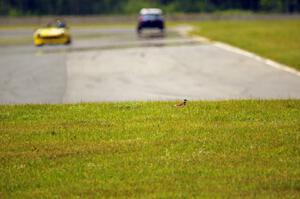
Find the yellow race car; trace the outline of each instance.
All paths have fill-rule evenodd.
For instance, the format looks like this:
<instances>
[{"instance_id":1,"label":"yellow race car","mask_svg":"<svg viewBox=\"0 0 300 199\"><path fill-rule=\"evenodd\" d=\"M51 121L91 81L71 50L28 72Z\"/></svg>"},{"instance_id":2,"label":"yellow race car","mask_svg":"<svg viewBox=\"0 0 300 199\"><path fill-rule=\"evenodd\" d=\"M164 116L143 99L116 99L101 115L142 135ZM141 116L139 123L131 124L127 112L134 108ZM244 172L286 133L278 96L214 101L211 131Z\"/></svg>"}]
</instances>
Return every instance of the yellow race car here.
<instances>
[{"instance_id":1,"label":"yellow race car","mask_svg":"<svg viewBox=\"0 0 300 199\"><path fill-rule=\"evenodd\" d=\"M64 44L66 45L71 44L72 41L69 29L64 22L58 20L53 24L48 24L47 27L37 29L34 33L33 35L34 45L37 46L41 46L45 44Z\"/></svg>"}]
</instances>

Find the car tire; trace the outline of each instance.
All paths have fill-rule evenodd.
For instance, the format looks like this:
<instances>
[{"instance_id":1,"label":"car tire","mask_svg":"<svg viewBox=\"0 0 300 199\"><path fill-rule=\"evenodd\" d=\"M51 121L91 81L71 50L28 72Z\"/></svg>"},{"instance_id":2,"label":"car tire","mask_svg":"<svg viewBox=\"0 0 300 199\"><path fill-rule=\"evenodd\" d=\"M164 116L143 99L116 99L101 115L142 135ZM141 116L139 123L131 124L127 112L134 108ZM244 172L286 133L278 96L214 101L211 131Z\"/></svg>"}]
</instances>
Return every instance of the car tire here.
<instances>
[{"instance_id":1,"label":"car tire","mask_svg":"<svg viewBox=\"0 0 300 199\"><path fill-rule=\"evenodd\" d=\"M142 28L138 28L137 30L137 34L140 36L142 33Z\"/></svg>"},{"instance_id":2,"label":"car tire","mask_svg":"<svg viewBox=\"0 0 300 199\"><path fill-rule=\"evenodd\" d=\"M164 28L160 28L160 35L161 37L165 37L165 29Z\"/></svg>"},{"instance_id":3,"label":"car tire","mask_svg":"<svg viewBox=\"0 0 300 199\"><path fill-rule=\"evenodd\" d=\"M67 40L65 44L65 45L69 45L72 44L72 39L71 38Z\"/></svg>"}]
</instances>

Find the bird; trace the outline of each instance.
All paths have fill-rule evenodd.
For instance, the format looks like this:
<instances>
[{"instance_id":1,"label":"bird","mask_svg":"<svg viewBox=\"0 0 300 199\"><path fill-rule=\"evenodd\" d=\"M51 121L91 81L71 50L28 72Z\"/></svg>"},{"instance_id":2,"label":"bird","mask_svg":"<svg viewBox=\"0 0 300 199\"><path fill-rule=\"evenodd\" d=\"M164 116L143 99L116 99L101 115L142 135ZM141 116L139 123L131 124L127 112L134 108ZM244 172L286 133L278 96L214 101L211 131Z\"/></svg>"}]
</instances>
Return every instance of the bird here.
<instances>
[{"instance_id":1,"label":"bird","mask_svg":"<svg viewBox=\"0 0 300 199\"><path fill-rule=\"evenodd\" d=\"M187 105L187 101L189 100L185 99L184 98L183 102L181 102L175 105L175 107L183 107Z\"/></svg>"}]
</instances>

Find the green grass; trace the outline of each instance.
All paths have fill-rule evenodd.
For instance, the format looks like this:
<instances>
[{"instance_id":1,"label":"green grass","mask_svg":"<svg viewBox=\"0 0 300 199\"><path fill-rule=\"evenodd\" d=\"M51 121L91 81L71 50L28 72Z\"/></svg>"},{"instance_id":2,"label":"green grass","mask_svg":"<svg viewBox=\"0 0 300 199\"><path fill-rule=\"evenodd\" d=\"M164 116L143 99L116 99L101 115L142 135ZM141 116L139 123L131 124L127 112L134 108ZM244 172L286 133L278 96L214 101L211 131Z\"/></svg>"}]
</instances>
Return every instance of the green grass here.
<instances>
[{"instance_id":1,"label":"green grass","mask_svg":"<svg viewBox=\"0 0 300 199\"><path fill-rule=\"evenodd\" d=\"M0 106L0 198L61 198L78 197L95 198L99 197L150 198L190 198L194 197L215 198L230 198L234 197L249 198L300 198L300 100L285 100L283 101L231 101L211 102L191 101L186 108L175 108L172 102L142 102L59 105L36 105Z\"/></svg>"},{"instance_id":2,"label":"green grass","mask_svg":"<svg viewBox=\"0 0 300 199\"><path fill-rule=\"evenodd\" d=\"M196 23L196 30L192 33L211 38L209 39L225 42L260 55L290 66L300 70L300 20L262 20L258 21L215 21Z\"/></svg>"},{"instance_id":3,"label":"green grass","mask_svg":"<svg viewBox=\"0 0 300 199\"><path fill-rule=\"evenodd\" d=\"M85 28L109 28L126 27L124 28L131 27L135 27L135 24L131 22L123 23L114 23L107 22L103 23L71 23L68 25L72 28L78 28L76 29ZM32 24L14 24L10 25L0 25L0 31L3 30L10 30L27 29L33 29L33 30L46 25L47 24L42 25Z\"/></svg>"},{"instance_id":4,"label":"green grass","mask_svg":"<svg viewBox=\"0 0 300 199\"><path fill-rule=\"evenodd\" d=\"M3 30L15 30L17 31L21 29L31 29L33 30L39 28L39 26L30 24L21 24L5 25L1 24L0 27L0 31Z\"/></svg>"},{"instance_id":5,"label":"green grass","mask_svg":"<svg viewBox=\"0 0 300 199\"><path fill-rule=\"evenodd\" d=\"M29 36L20 37L8 38L0 38L0 47L3 46L3 47L8 46L22 45L26 45L33 44L33 39L31 35Z\"/></svg>"}]
</instances>

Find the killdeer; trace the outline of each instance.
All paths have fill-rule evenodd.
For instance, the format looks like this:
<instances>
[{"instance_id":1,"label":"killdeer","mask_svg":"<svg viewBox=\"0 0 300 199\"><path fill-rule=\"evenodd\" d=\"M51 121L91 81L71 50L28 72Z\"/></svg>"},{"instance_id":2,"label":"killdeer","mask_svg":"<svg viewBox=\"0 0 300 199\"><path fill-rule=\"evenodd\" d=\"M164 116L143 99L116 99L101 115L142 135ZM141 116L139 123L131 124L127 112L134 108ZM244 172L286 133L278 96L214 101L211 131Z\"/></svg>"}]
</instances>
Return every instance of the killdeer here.
<instances>
[{"instance_id":1,"label":"killdeer","mask_svg":"<svg viewBox=\"0 0 300 199\"><path fill-rule=\"evenodd\" d=\"M188 100L186 99L184 99L183 102L181 102L175 105L175 107L182 107L186 106Z\"/></svg>"}]
</instances>

